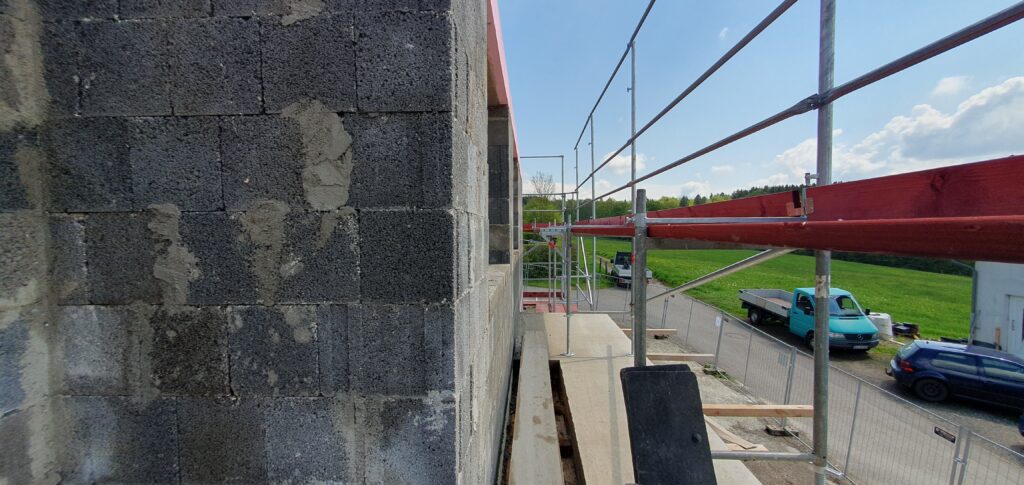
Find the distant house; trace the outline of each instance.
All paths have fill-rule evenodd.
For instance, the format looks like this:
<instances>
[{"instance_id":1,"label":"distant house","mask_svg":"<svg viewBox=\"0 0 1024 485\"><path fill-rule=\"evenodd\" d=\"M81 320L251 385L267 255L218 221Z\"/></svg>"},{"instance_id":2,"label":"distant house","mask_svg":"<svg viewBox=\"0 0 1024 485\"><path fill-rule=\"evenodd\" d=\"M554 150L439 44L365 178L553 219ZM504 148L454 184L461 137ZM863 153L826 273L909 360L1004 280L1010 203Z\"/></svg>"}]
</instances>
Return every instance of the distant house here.
<instances>
[{"instance_id":1,"label":"distant house","mask_svg":"<svg viewBox=\"0 0 1024 485\"><path fill-rule=\"evenodd\" d=\"M976 272L974 312L971 325L971 340L976 344L989 346L1024 358L1024 331L1021 326L1024 322L1024 265L986 262L976 262Z\"/></svg>"}]
</instances>

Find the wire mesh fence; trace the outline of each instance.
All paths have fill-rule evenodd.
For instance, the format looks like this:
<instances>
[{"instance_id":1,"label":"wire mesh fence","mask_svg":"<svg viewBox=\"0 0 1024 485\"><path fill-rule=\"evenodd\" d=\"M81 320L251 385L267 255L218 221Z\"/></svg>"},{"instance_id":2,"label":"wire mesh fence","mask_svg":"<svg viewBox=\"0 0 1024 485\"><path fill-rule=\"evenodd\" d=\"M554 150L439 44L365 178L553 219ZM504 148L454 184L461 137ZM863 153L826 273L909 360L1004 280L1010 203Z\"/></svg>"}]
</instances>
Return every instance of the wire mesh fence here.
<instances>
[{"instance_id":1,"label":"wire mesh fence","mask_svg":"<svg viewBox=\"0 0 1024 485\"><path fill-rule=\"evenodd\" d=\"M983 484L1024 483L1024 456L832 365L829 383L829 463L836 473L854 484L902 484ZM787 404L813 404L813 356L762 331L735 316L686 296L671 296L648 303L648 327L675 328L677 342L696 352L716 354L713 366L745 386L753 395L768 403ZM790 418L778 424L799 432L799 439L809 450L813 437L812 420L808 418Z\"/></svg>"}]
</instances>

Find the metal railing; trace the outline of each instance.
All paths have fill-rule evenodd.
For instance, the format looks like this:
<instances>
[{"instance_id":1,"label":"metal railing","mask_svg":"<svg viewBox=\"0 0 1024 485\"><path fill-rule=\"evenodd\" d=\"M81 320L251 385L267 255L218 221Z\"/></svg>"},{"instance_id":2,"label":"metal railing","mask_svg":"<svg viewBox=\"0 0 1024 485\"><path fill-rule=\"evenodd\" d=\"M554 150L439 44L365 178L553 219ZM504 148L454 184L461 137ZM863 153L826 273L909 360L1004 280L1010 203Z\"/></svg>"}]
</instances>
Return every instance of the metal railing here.
<instances>
[{"instance_id":1,"label":"metal railing","mask_svg":"<svg viewBox=\"0 0 1024 485\"><path fill-rule=\"evenodd\" d=\"M965 484L1024 483L1024 456L1010 449L831 364L831 378L829 384L829 467L833 475L857 484ZM743 319L684 295L673 295L649 303L649 326L676 329L675 341L691 351L716 355L711 366L742 385L753 396L767 403L782 404L810 404L813 400L813 358L801 349L780 340L746 323ZM790 418L777 423L782 427L800 432L798 439L810 451L814 430L809 418Z\"/></svg>"}]
</instances>

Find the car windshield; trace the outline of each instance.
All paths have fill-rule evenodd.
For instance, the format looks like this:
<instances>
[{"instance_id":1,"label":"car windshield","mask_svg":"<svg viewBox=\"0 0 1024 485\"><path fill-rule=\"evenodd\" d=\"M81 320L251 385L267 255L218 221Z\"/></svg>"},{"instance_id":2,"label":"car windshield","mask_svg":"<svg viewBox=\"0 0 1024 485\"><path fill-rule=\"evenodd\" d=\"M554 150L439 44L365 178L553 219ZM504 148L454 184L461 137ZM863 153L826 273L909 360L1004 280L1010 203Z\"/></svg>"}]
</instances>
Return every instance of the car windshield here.
<instances>
[{"instance_id":1,"label":"car windshield","mask_svg":"<svg viewBox=\"0 0 1024 485\"><path fill-rule=\"evenodd\" d=\"M860 316L864 314L863 310L852 296L846 295L838 295L830 297L830 315L843 317L846 316Z\"/></svg>"}]
</instances>

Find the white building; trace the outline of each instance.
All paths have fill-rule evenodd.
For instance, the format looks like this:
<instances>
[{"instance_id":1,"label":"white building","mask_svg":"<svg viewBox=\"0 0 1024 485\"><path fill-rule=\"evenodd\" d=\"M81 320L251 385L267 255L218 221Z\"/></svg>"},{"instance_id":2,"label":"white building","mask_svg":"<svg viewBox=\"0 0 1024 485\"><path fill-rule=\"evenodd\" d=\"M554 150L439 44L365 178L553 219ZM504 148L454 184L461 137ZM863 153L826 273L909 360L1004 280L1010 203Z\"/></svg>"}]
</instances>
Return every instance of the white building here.
<instances>
[{"instance_id":1,"label":"white building","mask_svg":"<svg viewBox=\"0 0 1024 485\"><path fill-rule=\"evenodd\" d=\"M976 262L976 271L974 313L971 326L971 337L973 343L993 346L998 349L1024 358L1024 332L1021 327L1024 322L1024 265L986 262Z\"/></svg>"}]
</instances>

